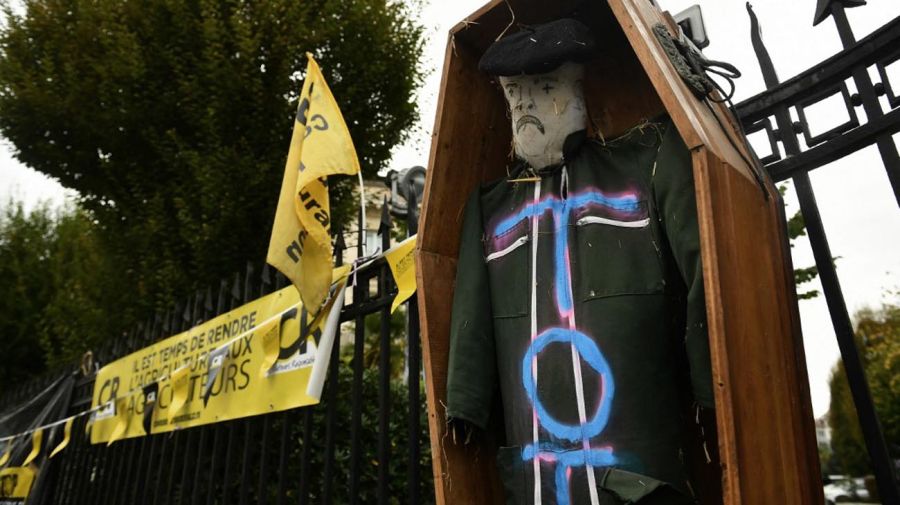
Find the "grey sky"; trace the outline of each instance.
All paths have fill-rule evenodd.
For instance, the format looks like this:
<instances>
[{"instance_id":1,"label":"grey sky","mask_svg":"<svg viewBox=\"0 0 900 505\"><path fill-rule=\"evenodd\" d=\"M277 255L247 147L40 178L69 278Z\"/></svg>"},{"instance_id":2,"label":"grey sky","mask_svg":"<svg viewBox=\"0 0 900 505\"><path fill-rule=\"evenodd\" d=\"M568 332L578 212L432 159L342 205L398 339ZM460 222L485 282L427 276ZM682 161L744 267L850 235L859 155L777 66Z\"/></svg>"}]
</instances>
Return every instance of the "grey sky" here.
<instances>
[{"instance_id":1,"label":"grey sky","mask_svg":"<svg viewBox=\"0 0 900 505\"><path fill-rule=\"evenodd\" d=\"M900 288L900 215L876 150L869 148L813 173L812 177L833 254L839 257L838 270L850 311L880 303L886 290ZM815 0L755 0L753 4L762 25L763 36L782 81L840 51L840 43L831 19L811 27ZM418 95L422 116L416 138L395 150L392 166L396 168L426 164L448 29L484 4L483 0L432 0L422 11L422 22L427 28L426 67L432 71ZM738 82L736 101L752 96L764 88L750 43L749 24L743 0L659 0L660 5L674 14L694 4L701 4L711 45L704 51L710 58L732 62L745 74ZM828 375L839 354L824 298L800 303L815 416L820 416L828 410ZM59 205L67 193L60 185L12 160L8 144L0 141L0 200L5 201L10 194L32 206L41 199ZM870 0L868 5L847 11L858 39L863 37L900 14L900 3L895 0ZM814 264L808 242L800 239L793 250L795 267ZM840 122L844 111L827 103L814 112L830 125ZM900 88L900 63L891 68L896 88ZM790 214L797 208L793 192L787 195Z\"/></svg>"}]
</instances>

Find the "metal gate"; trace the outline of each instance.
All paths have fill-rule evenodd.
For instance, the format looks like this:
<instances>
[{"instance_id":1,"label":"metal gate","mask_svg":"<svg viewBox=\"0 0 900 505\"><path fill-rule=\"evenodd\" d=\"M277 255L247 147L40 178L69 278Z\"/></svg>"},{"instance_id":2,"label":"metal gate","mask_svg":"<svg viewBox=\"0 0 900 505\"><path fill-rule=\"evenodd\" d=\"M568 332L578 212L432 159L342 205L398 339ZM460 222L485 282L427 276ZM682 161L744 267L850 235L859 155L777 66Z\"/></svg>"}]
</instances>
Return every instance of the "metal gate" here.
<instances>
[{"instance_id":1,"label":"metal gate","mask_svg":"<svg viewBox=\"0 0 900 505\"><path fill-rule=\"evenodd\" d=\"M900 503L896 472L877 418L859 354L854 341L854 333L808 172L873 144L878 147L896 199L900 205L900 157L892 135L900 130L900 83L895 83L896 89L891 87L886 68L900 59L900 18L894 19L864 39L856 42L844 9L866 4L857 0L818 0L814 25L833 17L844 47L843 51L783 83L779 82L772 62L760 36L759 24L749 4L752 43L763 74L767 90L737 105L736 111L748 134L764 132L772 152L760 160L775 182L791 179L794 183L827 304L881 498L884 503ZM842 96L849 117L848 121L820 134L813 134L804 109L835 95ZM874 67L881 82L873 82L868 72ZM855 110L861 106L867 121L863 124ZM850 93L847 82L853 82L857 92ZM882 107L879 97L886 97L887 111Z\"/></svg>"}]
</instances>

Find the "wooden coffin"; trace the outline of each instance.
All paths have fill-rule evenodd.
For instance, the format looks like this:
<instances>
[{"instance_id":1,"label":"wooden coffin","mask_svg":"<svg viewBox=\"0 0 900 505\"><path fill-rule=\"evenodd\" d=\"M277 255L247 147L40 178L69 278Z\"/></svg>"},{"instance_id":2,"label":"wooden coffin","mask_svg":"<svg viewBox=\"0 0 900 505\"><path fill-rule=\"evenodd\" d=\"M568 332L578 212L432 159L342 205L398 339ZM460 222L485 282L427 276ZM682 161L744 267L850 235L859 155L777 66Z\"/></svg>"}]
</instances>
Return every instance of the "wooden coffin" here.
<instances>
[{"instance_id":1,"label":"wooden coffin","mask_svg":"<svg viewBox=\"0 0 900 505\"><path fill-rule=\"evenodd\" d=\"M734 120L723 107L701 102L684 86L651 30L658 22L674 28L670 18L647 0L569 1L493 0L454 27L449 34L417 244L419 302L437 504L492 504L505 502L494 464L494 448L488 439L466 446L454 444L446 434L445 408L450 317L463 208L468 194L478 183L504 176L511 161L511 133L501 89L476 68L480 56L504 29L515 31L518 23L534 24L569 15L577 5L579 19L591 28L602 52L586 69L587 101L595 128L609 139L644 119L667 111L693 155L715 390L721 472L700 483L703 503L747 504L823 504L811 405L780 194L767 179L764 192L752 174L745 139L734 129Z\"/></svg>"}]
</instances>

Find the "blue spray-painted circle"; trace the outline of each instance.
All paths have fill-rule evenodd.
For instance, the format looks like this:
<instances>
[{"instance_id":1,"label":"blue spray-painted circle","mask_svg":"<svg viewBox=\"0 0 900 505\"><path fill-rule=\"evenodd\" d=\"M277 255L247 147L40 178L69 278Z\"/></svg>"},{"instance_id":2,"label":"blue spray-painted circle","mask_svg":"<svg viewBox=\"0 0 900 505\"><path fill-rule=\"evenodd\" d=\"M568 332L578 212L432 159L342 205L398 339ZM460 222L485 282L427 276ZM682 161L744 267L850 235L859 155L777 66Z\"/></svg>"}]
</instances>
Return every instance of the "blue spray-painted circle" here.
<instances>
[{"instance_id":1,"label":"blue spray-painted circle","mask_svg":"<svg viewBox=\"0 0 900 505\"><path fill-rule=\"evenodd\" d=\"M539 335L530 345L522 363L522 378L526 393L537 413L543 427L555 436L575 442L594 437L603 431L608 421L615 387L611 371L607 362L594 341L586 335L576 330L552 328ZM582 425L569 425L556 420L545 408L538 397L536 381L532 372L532 360L551 343L569 343L574 345L581 358L602 377L603 385L603 396L594 416Z\"/></svg>"}]
</instances>

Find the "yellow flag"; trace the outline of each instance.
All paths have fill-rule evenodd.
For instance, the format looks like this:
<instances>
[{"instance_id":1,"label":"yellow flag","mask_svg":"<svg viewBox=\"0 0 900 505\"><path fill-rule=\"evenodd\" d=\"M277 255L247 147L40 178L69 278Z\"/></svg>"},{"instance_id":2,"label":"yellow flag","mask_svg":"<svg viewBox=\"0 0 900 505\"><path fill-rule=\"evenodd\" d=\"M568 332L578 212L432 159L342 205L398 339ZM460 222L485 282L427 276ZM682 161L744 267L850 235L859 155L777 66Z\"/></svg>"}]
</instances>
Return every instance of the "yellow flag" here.
<instances>
[{"instance_id":1,"label":"yellow flag","mask_svg":"<svg viewBox=\"0 0 900 505\"><path fill-rule=\"evenodd\" d=\"M71 430L74 419L74 417L67 420L65 424L64 430L64 434L63 439L51 453L49 457L52 458L57 454L63 450L68 444L70 440L71 434Z\"/></svg>"},{"instance_id":2,"label":"yellow flag","mask_svg":"<svg viewBox=\"0 0 900 505\"><path fill-rule=\"evenodd\" d=\"M267 262L283 273L297 288L304 306L313 314L318 313L327 296L332 277L331 217L327 181L328 175L339 174L353 175L359 173L359 164L347 126L315 60L307 53L308 60L307 73L301 93L267 256Z\"/></svg>"},{"instance_id":3,"label":"yellow flag","mask_svg":"<svg viewBox=\"0 0 900 505\"><path fill-rule=\"evenodd\" d=\"M32 435L32 449L21 466L27 466L36 459L40 452L41 448L42 441L43 429L37 429Z\"/></svg>"},{"instance_id":4,"label":"yellow flag","mask_svg":"<svg viewBox=\"0 0 900 505\"><path fill-rule=\"evenodd\" d=\"M416 236L412 236L385 252L384 256L387 261L398 287L398 292L392 304L391 309L392 313L416 291L416 283L414 253L416 242Z\"/></svg>"}]
</instances>

